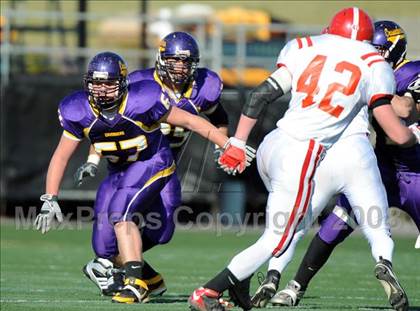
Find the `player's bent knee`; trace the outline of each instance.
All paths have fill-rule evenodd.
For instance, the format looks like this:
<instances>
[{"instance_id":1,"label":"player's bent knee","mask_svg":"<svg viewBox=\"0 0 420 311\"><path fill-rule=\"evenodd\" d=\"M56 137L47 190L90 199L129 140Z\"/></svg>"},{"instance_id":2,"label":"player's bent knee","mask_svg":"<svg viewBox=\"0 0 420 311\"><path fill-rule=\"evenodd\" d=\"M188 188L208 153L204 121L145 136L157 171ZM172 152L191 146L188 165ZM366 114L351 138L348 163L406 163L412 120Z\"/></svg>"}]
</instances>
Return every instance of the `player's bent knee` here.
<instances>
[{"instance_id":1,"label":"player's bent knee","mask_svg":"<svg viewBox=\"0 0 420 311\"><path fill-rule=\"evenodd\" d=\"M106 245L108 246L103 245L99 246L94 244L93 247L94 252L97 257L108 259L111 259L118 255L118 249L116 244L114 245Z\"/></svg>"}]
</instances>

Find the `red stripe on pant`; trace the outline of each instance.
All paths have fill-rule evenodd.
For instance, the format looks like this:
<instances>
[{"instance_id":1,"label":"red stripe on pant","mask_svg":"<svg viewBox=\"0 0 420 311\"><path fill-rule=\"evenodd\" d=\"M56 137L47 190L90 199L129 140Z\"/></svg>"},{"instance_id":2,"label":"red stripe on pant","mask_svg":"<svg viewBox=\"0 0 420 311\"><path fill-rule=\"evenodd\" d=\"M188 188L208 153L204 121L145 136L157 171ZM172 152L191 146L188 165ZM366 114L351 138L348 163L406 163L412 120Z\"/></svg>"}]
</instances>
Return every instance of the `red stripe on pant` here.
<instances>
[{"instance_id":1,"label":"red stripe on pant","mask_svg":"<svg viewBox=\"0 0 420 311\"><path fill-rule=\"evenodd\" d=\"M319 163L320 159L320 157L324 149L322 145L320 145L316 156L314 166L311 174L309 178L309 186L305 201L304 205L304 209L300 221L299 219L299 224L301 220L302 220L306 213L307 209L309 205L309 201L311 196L312 196L312 188L313 184L312 182L315 171Z\"/></svg>"},{"instance_id":2,"label":"red stripe on pant","mask_svg":"<svg viewBox=\"0 0 420 311\"><path fill-rule=\"evenodd\" d=\"M308 170L314 149L315 145L315 141L310 139L309 145L302 168L300 178L299 186L297 195L293 209L288 221L286 228L279 243L272 253L275 257L277 253L282 252L289 235L290 230L293 225L295 219L300 209L303 194L305 187L305 177L307 176ZM309 199L311 195L311 184L314 173L321 153L323 149L323 146L318 146L317 154L315 158L314 165L313 169L309 177L308 182L308 191L304 203L302 216L299 219L297 223L294 227L292 231L292 237L294 233L296 228L302 219L307 210L307 207L309 203Z\"/></svg>"}]
</instances>

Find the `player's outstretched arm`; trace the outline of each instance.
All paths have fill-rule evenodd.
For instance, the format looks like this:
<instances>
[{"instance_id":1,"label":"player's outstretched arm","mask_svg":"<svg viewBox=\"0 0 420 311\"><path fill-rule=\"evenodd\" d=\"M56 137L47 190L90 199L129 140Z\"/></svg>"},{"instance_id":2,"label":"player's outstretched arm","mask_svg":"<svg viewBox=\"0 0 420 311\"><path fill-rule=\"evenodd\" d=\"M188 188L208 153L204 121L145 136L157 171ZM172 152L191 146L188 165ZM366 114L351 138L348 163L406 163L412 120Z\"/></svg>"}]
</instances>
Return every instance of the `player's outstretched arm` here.
<instances>
[{"instance_id":1,"label":"player's outstretched arm","mask_svg":"<svg viewBox=\"0 0 420 311\"><path fill-rule=\"evenodd\" d=\"M282 66L274 72L263 82L252 91L247 101L243 107L241 116L235 133L235 137L230 138L228 143L225 147L225 150L218 161L222 168L229 174L235 174L236 171L242 172L250 163L255 156L255 150L246 146L246 142L252 129L255 125L259 117L265 106L288 92L291 88L292 77L286 67ZM243 154L244 151L246 156L250 160L238 166L235 165L238 154ZM242 153L238 151L242 149Z\"/></svg>"},{"instance_id":2,"label":"player's outstretched arm","mask_svg":"<svg viewBox=\"0 0 420 311\"><path fill-rule=\"evenodd\" d=\"M187 112L172 105L170 112L166 115L166 122L186 128L197 133L221 147L225 149L228 148L234 148L236 152L229 163L228 167L221 166L227 173L236 173L237 167L240 173L245 169L246 166L249 166L252 160L255 156L255 151L247 146L241 141L236 145L234 144L240 140L231 137L230 139L217 128L205 119Z\"/></svg>"},{"instance_id":3,"label":"player's outstretched arm","mask_svg":"<svg viewBox=\"0 0 420 311\"><path fill-rule=\"evenodd\" d=\"M172 106L169 112L166 117L166 122L174 125L183 127L188 129L197 133L203 137L211 141L221 147L225 145L229 138L225 135L209 122L203 118L192 114L176 107Z\"/></svg>"},{"instance_id":4,"label":"player's outstretched arm","mask_svg":"<svg viewBox=\"0 0 420 311\"><path fill-rule=\"evenodd\" d=\"M62 135L58 145L50 161L47 175L46 186L46 193L53 195L58 195L60 184L69 160L76 149L81 142L70 139L63 135Z\"/></svg>"},{"instance_id":5,"label":"player's outstretched arm","mask_svg":"<svg viewBox=\"0 0 420 311\"><path fill-rule=\"evenodd\" d=\"M246 141L251 131L264 108L268 104L269 104L285 94L291 89L292 77L290 73L286 67L282 66L275 71L263 82L253 90L251 92L247 101L243 107L241 116L235 133L235 137L244 141Z\"/></svg>"},{"instance_id":6,"label":"player's outstretched arm","mask_svg":"<svg viewBox=\"0 0 420 311\"><path fill-rule=\"evenodd\" d=\"M79 141L72 140L63 135L62 136L59 143L51 159L47 175L46 188L46 193L39 198L43 203L41 210L35 219L34 226L44 234L50 230L53 219L57 218L58 222L62 222L63 218L60 207L57 201L57 197L62 178L69 159L76 149L79 144Z\"/></svg>"},{"instance_id":7,"label":"player's outstretched arm","mask_svg":"<svg viewBox=\"0 0 420 311\"><path fill-rule=\"evenodd\" d=\"M403 146L410 146L418 143L418 139L410 129L402 125L399 119L392 108L392 106L388 104L383 104L373 108L373 114L375 118L383 129L389 138L396 143Z\"/></svg>"}]
</instances>

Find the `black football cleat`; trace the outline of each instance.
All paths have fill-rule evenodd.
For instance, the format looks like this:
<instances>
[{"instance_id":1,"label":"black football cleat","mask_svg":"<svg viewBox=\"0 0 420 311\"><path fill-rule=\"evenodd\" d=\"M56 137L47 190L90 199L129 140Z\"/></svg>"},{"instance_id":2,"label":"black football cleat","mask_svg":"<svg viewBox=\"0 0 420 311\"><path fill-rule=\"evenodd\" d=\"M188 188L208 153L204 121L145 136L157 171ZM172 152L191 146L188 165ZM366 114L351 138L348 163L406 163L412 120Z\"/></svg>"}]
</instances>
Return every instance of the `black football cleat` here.
<instances>
[{"instance_id":1,"label":"black football cleat","mask_svg":"<svg viewBox=\"0 0 420 311\"><path fill-rule=\"evenodd\" d=\"M407 296L404 290L400 284L394 272L393 271L391 262L380 257L380 259L375 266L374 272L376 277L380 282L384 288L390 304L396 310L401 311L405 311L409 309L409 304Z\"/></svg>"},{"instance_id":2,"label":"black football cleat","mask_svg":"<svg viewBox=\"0 0 420 311\"><path fill-rule=\"evenodd\" d=\"M267 276L261 281L259 286L251 300L253 307L258 308L264 308L277 291L280 279L280 273L275 270L271 270L267 272ZM263 274L261 272L262 276L263 278ZM260 274L258 277L260 278Z\"/></svg>"},{"instance_id":3,"label":"black football cleat","mask_svg":"<svg viewBox=\"0 0 420 311\"><path fill-rule=\"evenodd\" d=\"M157 275L149 279L144 279L144 281L148 287L148 293L150 297L153 297L162 296L167 290L163 277L159 274L157 274Z\"/></svg>"},{"instance_id":4,"label":"black football cleat","mask_svg":"<svg viewBox=\"0 0 420 311\"><path fill-rule=\"evenodd\" d=\"M124 289L124 282L125 274L123 270L119 269L114 269L112 275L108 280L105 288L102 289L102 294L108 296L113 296Z\"/></svg>"},{"instance_id":5,"label":"black football cleat","mask_svg":"<svg viewBox=\"0 0 420 311\"><path fill-rule=\"evenodd\" d=\"M147 284L143 280L133 277L126 277L124 284L125 285L122 291L115 294L112 298L112 302L128 304L139 303L145 303L150 301Z\"/></svg>"}]
</instances>

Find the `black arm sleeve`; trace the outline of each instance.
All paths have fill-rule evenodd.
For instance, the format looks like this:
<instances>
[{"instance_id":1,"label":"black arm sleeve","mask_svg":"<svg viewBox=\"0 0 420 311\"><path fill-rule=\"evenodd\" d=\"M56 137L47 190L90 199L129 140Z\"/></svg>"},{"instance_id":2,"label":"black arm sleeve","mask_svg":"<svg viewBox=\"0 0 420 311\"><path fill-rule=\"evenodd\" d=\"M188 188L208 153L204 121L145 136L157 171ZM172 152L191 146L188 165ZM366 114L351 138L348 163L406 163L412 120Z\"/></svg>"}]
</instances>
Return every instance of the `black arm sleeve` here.
<instances>
[{"instance_id":1,"label":"black arm sleeve","mask_svg":"<svg viewBox=\"0 0 420 311\"><path fill-rule=\"evenodd\" d=\"M278 83L273 79L269 77L252 91L247 101L242 110L242 113L248 117L255 119L257 119L263 110L266 104L268 104L272 102L279 97L281 97L284 93L282 89Z\"/></svg>"},{"instance_id":2,"label":"black arm sleeve","mask_svg":"<svg viewBox=\"0 0 420 311\"><path fill-rule=\"evenodd\" d=\"M374 109L380 106L385 105L391 105L391 99L387 97L383 97L374 101L369 107L369 108L373 110Z\"/></svg>"},{"instance_id":3,"label":"black arm sleeve","mask_svg":"<svg viewBox=\"0 0 420 311\"><path fill-rule=\"evenodd\" d=\"M208 117L211 123L216 126L227 125L228 125L228 117L226 112L221 103L219 103L216 108L215 111L208 115Z\"/></svg>"}]
</instances>

